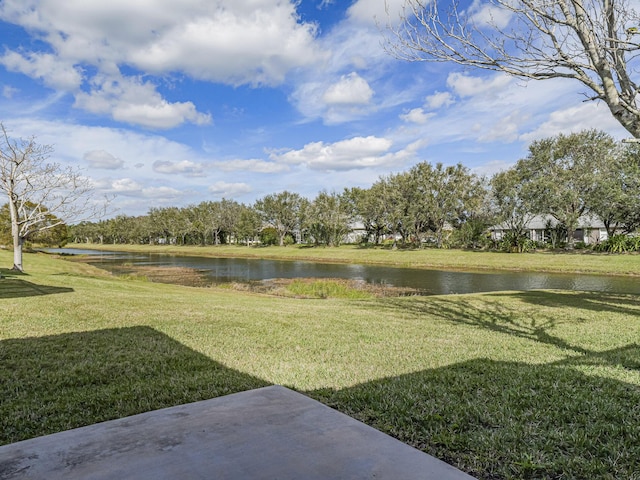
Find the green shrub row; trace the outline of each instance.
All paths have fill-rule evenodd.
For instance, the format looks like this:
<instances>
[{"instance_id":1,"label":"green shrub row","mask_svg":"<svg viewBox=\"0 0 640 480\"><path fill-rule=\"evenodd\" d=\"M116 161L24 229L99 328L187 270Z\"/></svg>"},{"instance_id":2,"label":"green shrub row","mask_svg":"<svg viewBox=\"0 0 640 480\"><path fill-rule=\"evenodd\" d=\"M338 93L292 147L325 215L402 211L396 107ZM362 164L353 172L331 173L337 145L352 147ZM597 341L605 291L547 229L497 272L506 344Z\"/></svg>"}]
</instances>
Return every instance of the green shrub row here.
<instances>
[{"instance_id":1,"label":"green shrub row","mask_svg":"<svg viewBox=\"0 0 640 480\"><path fill-rule=\"evenodd\" d=\"M598 244L594 247L594 250L603 252L616 253L623 253L640 251L640 236L630 236L619 234L613 235L605 241Z\"/></svg>"}]
</instances>

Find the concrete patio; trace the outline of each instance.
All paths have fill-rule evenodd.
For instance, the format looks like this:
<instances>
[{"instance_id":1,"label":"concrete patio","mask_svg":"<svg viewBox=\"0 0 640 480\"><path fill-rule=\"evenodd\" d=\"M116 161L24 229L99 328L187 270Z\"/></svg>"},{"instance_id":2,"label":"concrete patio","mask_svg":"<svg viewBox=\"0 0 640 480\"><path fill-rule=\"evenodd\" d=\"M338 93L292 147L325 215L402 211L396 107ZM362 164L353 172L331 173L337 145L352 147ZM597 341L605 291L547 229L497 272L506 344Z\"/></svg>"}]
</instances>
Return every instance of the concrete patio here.
<instances>
[{"instance_id":1,"label":"concrete patio","mask_svg":"<svg viewBox=\"0 0 640 480\"><path fill-rule=\"evenodd\" d=\"M0 479L114 479L158 480L163 479L409 479L472 480L469 476L451 466L305 396L280 386L272 386L199 402L150 412L32 439L0 447Z\"/></svg>"}]
</instances>

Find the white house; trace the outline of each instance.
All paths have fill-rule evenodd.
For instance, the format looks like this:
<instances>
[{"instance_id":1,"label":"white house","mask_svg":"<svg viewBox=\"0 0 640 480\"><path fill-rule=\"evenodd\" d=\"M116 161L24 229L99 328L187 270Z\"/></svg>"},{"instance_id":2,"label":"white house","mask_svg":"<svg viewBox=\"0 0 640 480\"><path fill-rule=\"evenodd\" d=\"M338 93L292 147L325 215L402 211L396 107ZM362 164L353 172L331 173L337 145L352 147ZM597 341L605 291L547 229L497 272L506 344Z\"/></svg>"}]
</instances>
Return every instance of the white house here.
<instances>
[{"instance_id":1,"label":"white house","mask_svg":"<svg viewBox=\"0 0 640 480\"><path fill-rule=\"evenodd\" d=\"M594 244L608 239L607 231L602 220L595 216L581 216L578 221L578 227L574 233L574 240L580 242L587 244ZM527 236L532 240L538 242L545 242L549 240L548 227L554 228L559 222L555 218L550 215L536 215L526 224ZM500 241L509 229L506 225L502 224L491 227L490 229L492 240Z\"/></svg>"}]
</instances>

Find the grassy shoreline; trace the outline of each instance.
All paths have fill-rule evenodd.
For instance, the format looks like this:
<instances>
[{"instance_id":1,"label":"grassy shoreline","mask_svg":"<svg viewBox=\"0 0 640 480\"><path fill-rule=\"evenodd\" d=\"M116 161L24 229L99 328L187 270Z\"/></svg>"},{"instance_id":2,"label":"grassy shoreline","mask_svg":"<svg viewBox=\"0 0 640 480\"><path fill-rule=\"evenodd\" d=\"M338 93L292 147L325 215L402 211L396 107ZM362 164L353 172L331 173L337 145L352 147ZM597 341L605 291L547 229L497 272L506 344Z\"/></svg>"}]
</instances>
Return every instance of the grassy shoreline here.
<instances>
[{"instance_id":1,"label":"grassy shoreline","mask_svg":"<svg viewBox=\"0 0 640 480\"><path fill-rule=\"evenodd\" d=\"M65 261L46 255L26 254L27 275L18 275L3 268L0 288L0 445L110 419L272 384L286 385L448 462L481 479L552 478L638 478L640 453L640 297L629 295L555 291L510 292L424 297L305 300L210 288L184 287L116 277L86 264ZM0 265L10 265L11 253L0 250Z\"/></svg>"},{"instance_id":2,"label":"grassy shoreline","mask_svg":"<svg viewBox=\"0 0 640 480\"><path fill-rule=\"evenodd\" d=\"M111 251L143 252L211 257L259 258L285 260L312 261L331 263L351 263L385 265L397 267L470 271L485 271L489 270L555 273L573 273L636 276L640 275L640 254L623 254L589 253L584 251L564 252L543 251L523 254L481 251L437 249L403 250L395 250L379 247L365 247L346 245L337 248L300 246L276 247L251 247L232 245L209 246L119 245L69 244L67 248L76 248Z\"/></svg>"}]
</instances>

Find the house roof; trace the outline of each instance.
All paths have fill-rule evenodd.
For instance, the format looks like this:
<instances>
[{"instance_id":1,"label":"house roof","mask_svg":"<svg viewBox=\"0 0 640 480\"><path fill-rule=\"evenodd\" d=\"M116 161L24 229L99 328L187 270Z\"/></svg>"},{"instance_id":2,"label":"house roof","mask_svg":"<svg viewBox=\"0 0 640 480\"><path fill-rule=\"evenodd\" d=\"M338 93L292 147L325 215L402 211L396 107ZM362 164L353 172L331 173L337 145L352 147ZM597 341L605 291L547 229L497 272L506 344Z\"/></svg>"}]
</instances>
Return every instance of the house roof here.
<instances>
[{"instance_id":1,"label":"house roof","mask_svg":"<svg viewBox=\"0 0 640 480\"><path fill-rule=\"evenodd\" d=\"M534 215L526 225L525 228L529 230L543 230L547 228L547 224L554 228L559 223L552 215ZM583 215L578 220L578 228L589 228L594 229L605 228L603 221L594 215ZM508 230L509 228L506 224L502 223L491 227L490 230Z\"/></svg>"}]
</instances>

